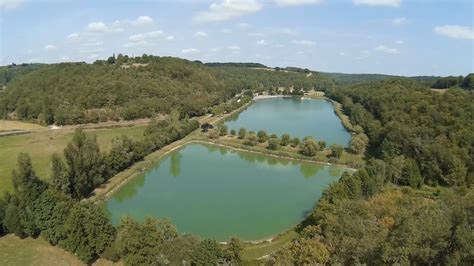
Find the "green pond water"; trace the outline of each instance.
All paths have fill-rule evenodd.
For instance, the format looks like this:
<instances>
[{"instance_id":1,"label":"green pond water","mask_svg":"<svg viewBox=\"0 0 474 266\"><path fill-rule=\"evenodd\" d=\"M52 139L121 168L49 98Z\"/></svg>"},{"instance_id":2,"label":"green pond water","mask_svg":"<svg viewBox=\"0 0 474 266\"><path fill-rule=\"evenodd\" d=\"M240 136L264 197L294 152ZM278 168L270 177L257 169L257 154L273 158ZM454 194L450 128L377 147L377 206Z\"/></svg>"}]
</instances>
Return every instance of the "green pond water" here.
<instances>
[{"instance_id":1,"label":"green pond water","mask_svg":"<svg viewBox=\"0 0 474 266\"><path fill-rule=\"evenodd\" d=\"M243 111L228 118L225 123L229 129L234 129L238 131L242 127L256 132L262 129L267 131L267 133L274 133L280 136L284 133L287 133L294 137L304 138L306 136L311 136L318 140L325 140L328 145L335 144L340 144L346 147L350 139L350 134L343 126L340 120L334 112L333 104L323 99L311 99L283 98L270 98L256 101Z\"/></svg>"},{"instance_id":2,"label":"green pond water","mask_svg":"<svg viewBox=\"0 0 474 266\"><path fill-rule=\"evenodd\" d=\"M292 227L306 217L325 188L340 177L345 168L286 160L245 152L237 151L212 145L194 143L170 153L155 166L140 176L133 179L118 190L103 205L114 224L118 224L122 216L129 215L141 221L147 216L171 219L181 233L191 233L204 237L225 241L234 236L247 240L259 240L271 237Z\"/></svg>"}]
</instances>

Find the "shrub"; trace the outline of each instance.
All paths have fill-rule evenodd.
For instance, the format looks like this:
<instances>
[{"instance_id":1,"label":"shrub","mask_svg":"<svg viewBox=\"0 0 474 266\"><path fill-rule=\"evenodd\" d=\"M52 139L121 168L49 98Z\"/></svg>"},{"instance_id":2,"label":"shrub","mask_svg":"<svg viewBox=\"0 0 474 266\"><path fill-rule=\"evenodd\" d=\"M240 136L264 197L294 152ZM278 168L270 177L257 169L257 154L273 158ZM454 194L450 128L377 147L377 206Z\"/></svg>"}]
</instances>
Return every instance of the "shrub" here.
<instances>
[{"instance_id":1,"label":"shrub","mask_svg":"<svg viewBox=\"0 0 474 266\"><path fill-rule=\"evenodd\" d=\"M290 140L290 135L286 133L284 134L282 134L281 139L280 145L281 144L283 146L287 146L289 144Z\"/></svg>"},{"instance_id":2,"label":"shrub","mask_svg":"<svg viewBox=\"0 0 474 266\"><path fill-rule=\"evenodd\" d=\"M301 153L306 156L312 157L316 155L316 154L319 149L319 147L315 140L311 138L305 138L305 139L301 148Z\"/></svg>"},{"instance_id":3,"label":"shrub","mask_svg":"<svg viewBox=\"0 0 474 266\"><path fill-rule=\"evenodd\" d=\"M226 125L221 125L218 127L219 133L220 136L224 136L228 134L228 129Z\"/></svg>"},{"instance_id":4,"label":"shrub","mask_svg":"<svg viewBox=\"0 0 474 266\"><path fill-rule=\"evenodd\" d=\"M257 134L257 137L259 142L263 142L267 141L268 137L267 132L263 130L259 130Z\"/></svg>"},{"instance_id":5,"label":"shrub","mask_svg":"<svg viewBox=\"0 0 474 266\"><path fill-rule=\"evenodd\" d=\"M247 130L244 128L240 128L238 134L238 138L241 139L245 139L245 138L247 134Z\"/></svg>"},{"instance_id":6,"label":"shrub","mask_svg":"<svg viewBox=\"0 0 474 266\"><path fill-rule=\"evenodd\" d=\"M272 150L276 150L278 147L279 143L278 139L271 138L268 142L268 144L267 149Z\"/></svg>"},{"instance_id":7,"label":"shrub","mask_svg":"<svg viewBox=\"0 0 474 266\"><path fill-rule=\"evenodd\" d=\"M301 142L299 138L298 137L294 137L291 141L291 145L294 147L298 146Z\"/></svg>"}]
</instances>

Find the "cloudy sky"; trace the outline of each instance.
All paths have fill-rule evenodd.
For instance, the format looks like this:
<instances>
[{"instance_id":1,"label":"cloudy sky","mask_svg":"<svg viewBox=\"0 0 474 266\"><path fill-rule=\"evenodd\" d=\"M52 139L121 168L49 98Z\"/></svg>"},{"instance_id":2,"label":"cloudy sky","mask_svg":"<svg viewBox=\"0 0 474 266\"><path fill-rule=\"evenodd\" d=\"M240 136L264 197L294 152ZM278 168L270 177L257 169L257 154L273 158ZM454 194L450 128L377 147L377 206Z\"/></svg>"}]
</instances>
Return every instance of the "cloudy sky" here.
<instances>
[{"instance_id":1,"label":"cloudy sky","mask_svg":"<svg viewBox=\"0 0 474 266\"><path fill-rule=\"evenodd\" d=\"M356 73L380 73L404 75L463 75L474 71L474 5L472 0L260 0L88 0L75 1L54 0L0 0L0 65L27 62L93 61L106 58L112 54L140 55L144 53L163 56L174 56L207 62L223 61L258 62L271 66L297 66L322 71Z\"/></svg>"}]
</instances>

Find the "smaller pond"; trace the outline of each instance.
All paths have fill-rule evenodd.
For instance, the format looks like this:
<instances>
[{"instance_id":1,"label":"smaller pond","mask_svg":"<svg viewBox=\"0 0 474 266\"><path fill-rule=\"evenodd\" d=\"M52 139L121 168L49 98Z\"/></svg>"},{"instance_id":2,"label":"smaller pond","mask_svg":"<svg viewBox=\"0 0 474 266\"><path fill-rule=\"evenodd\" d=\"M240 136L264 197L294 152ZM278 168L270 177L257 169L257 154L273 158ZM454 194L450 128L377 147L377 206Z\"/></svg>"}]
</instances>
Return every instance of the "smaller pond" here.
<instances>
[{"instance_id":1,"label":"smaller pond","mask_svg":"<svg viewBox=\"0 0 474 266\"><path fill-rule=\"evenodd\" d=\"M112 222L116 225L125 214L142 221L145 217L168 217L177 227L179 232L186 232L223 241L233 236L237 236L245 240L259 240L268 238L290 228L302 220L312 208L325 188L340 177L345 168L283 160L246 152L241 152L206 144L188 144L179 150L172 152L161 160L155 167L124 185L104 203L104 207L110 215Z\"/></svg>"},{"instance_id":2,"label":"smaller pond","mask_svg":"<svg viewBox=\"0 0 474 266\"><path fill-rule=\"evenodd\" d=\"M267 133L274 133L280 136L284 133L288 133L293 137L303 138L307 136L311 136L318 140L325 140L328 145L337 144L347 146L350 139L350 134L343 126L340 120L334 112L333 104L323 99L306 99L302 100L298 98L270 98L272 99L257 100L243 111L228 118L225 123L229 129L234 129L238 131L242 127L256 132L262 129L267 131Z\"/></svg>"}]
</instances>

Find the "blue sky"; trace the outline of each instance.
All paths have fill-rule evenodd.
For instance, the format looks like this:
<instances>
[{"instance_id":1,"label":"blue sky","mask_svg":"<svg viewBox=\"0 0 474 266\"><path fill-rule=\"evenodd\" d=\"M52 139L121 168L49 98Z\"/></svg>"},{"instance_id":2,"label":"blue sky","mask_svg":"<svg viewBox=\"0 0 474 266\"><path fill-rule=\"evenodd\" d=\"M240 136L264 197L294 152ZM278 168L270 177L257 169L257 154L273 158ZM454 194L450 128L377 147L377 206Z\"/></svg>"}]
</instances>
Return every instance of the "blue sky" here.
<instances>
[{"instance_id":1,"label":"blue sky","mask_svg":"<svg viewBox=\"0 0 474 266\"><path fill-rule=\"evenodd\" d=\"M119 1L107 0L60 1L56 0L0 0L0 65L27 62L93 61L106 58L112 54L140 55L144 53L162 56L174 56L207 62L223 61L258 62L271 66L295 66L330 72L363 73L379 73L403 75L463 75L474 71L474 5L472 0L443 0L439 1L419 0L278 0L123 0Z\"/></svg>"}]
</instances>

